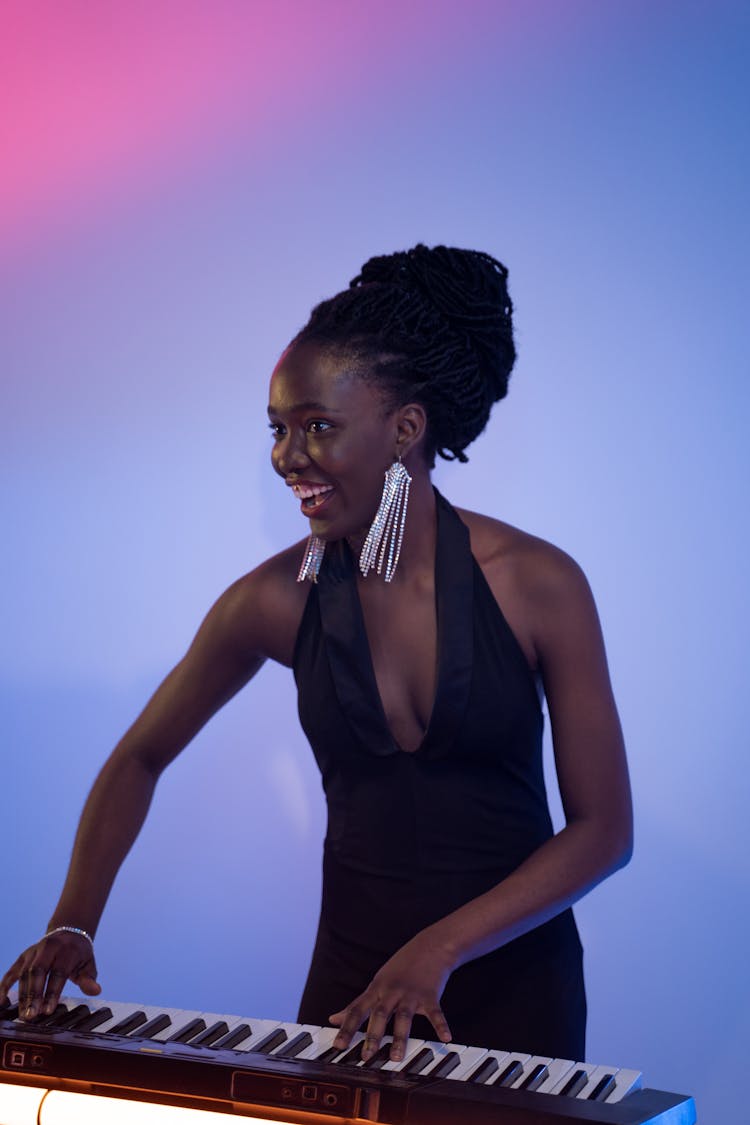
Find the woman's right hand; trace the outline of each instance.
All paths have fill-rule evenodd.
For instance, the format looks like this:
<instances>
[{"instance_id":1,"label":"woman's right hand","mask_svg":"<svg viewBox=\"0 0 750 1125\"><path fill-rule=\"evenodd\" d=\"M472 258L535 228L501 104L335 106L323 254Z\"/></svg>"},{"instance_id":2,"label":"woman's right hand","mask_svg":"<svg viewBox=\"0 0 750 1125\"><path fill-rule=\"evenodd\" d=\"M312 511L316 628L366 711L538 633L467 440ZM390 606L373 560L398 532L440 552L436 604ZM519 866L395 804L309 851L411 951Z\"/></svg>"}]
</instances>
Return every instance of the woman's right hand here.
<instances>
[{"instance_id":1,"label":"woman's right hand","mask_svg":"<svg viewBox=\"0 0 750 1125\"><path fill-rule=\"evenodd\" d=\"M101 994L101 987L96 980L97 970L92 947L89 941L81 935L66 931L47 935L23 952L0 981L0 1007L8 1002L8 990L18 981L18 1005L20 1018L30 1020L39 1015L49 1015L56 1009L66 981L71 980L85 995L94 996Z\"/></svg>"}]
</instances>

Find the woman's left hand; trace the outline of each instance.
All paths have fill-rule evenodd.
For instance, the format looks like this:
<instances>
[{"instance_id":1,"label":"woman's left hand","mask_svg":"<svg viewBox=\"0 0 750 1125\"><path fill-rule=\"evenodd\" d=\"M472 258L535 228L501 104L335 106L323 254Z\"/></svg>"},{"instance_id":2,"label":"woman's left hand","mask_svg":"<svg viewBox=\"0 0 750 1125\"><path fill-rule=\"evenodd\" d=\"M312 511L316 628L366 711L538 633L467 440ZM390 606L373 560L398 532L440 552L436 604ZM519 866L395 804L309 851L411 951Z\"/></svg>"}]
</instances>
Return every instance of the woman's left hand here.
<instances>
[{"instance_id":1,"label":"woman's left hand","mask_svg":"<svg viewBox=\"0 0 750 1125\"><path fill-rule=\"evenodd\" d=\"M389 1020L393 1016L393 1039L390 1051L390 1060L402 1061L414 1016L420 1013L430 1021L440 1042L450 1042L451 1032L439 1002L449 975L454 967L445 951L427 930L418 934L389 959L376 974L367 989L353 1000L346 1008L330 1017L330 1022L341 1028L332 1045L343 1050L349 1045L353 1036L369 1016L362 1053L363 1060L367 1062L377 1051Z\"/></svg>"}]
</instances>

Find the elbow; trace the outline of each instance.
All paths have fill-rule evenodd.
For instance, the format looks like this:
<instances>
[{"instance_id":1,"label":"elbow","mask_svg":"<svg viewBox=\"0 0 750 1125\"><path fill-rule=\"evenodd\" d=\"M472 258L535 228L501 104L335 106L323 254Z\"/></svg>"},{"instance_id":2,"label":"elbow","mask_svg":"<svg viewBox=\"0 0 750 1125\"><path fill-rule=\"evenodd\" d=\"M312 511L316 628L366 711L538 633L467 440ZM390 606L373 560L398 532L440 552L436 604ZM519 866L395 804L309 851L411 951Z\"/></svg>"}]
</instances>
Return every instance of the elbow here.
<instances>
[{"instance_id":1,"label":"elbow","mask_svg":"<svg viewBox=\"0 0 750 1125\"><path fill-rule=\"evenodd\" d=\"M627 822L618 827L610 826L607 836L605 847L608 862L606 874L612 874L628 865L633 855L634 840L632 820L628 818ZM613 827L617 828L613 831Z\"/></svg>"}]
</instances>

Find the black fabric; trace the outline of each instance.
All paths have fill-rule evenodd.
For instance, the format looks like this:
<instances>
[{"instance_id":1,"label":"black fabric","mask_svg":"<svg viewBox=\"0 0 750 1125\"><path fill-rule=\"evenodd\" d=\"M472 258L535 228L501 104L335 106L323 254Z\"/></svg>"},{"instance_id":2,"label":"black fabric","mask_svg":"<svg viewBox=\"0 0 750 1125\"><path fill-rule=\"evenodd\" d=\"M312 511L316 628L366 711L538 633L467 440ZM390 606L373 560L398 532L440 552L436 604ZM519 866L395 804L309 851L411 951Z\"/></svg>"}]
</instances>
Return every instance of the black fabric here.
<instances>
[{"instance_id":1,"label":"black fabric","mask_svg":"<svg viewBox=\"0 0 750 1125\"><path fill-rule=\"evenodd\" d=\"M318 583L311 586L296 645L294 664L301 721L319 765L328 805L328 827L324 850L321 918L312 962L299 1013L300 1021L321 1025L363 991L379 967L414 934L500 882L552 834L542 770L543 717L536 685L522 651L470 551L468 530L451 506L436 492L438 523L435 579L438 633L438 676L434 708L422 743L414 753L402 752L390 733L378 692L356 582L355 562L345 541L329 546ZM455 1042L583 1060L586 1012L581 947L572 913L569 909L537 929L454 971L441 1000ZM413 1033L434 1040L434 1030L420 1018Z\"/></svg>"}]
</instances>

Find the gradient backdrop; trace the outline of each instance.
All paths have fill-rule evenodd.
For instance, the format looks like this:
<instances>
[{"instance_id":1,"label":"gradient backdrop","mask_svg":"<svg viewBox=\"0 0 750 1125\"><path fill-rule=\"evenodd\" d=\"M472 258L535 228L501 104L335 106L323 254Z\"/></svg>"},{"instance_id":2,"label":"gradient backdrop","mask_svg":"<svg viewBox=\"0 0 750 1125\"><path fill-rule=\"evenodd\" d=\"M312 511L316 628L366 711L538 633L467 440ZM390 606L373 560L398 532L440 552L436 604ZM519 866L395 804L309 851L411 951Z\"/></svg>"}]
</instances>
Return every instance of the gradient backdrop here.
<instances>
[{"instance_id":1,"label":"gradient backdrop","mask_svg":"<svg viewBox=\"0 0 750 1125\"><path fill-rule=\"evenodd\" d=\"M267 379L279 352L315 302L344 286L366 257L426 240L487 249L510 265L520 356L510 392L465 466L440 466L435 479L453 501L504 518L565 547L586 569L598 600L630 754L638 823L635 859L578 908L587 954L591 1060L640 1067L651 1085L695 1094L703 1123L744 1120L749 1013L747 644L748 632L748 153L750 5L730 0L406 0L371 3L348 0L0 0L0 277L3 842L1 956L3 967L43 930L59 889L82 800L104 755L187 644L208 605L234 578L305 532L295 504L271 472L265 414ZM106 997L281 1018L294 1016L316 921L323 812L318 779L297 722L291 674L271 666L207 728L161 781L150 819L120 876L96 941Z\"/></svg>"}]
</instances>

